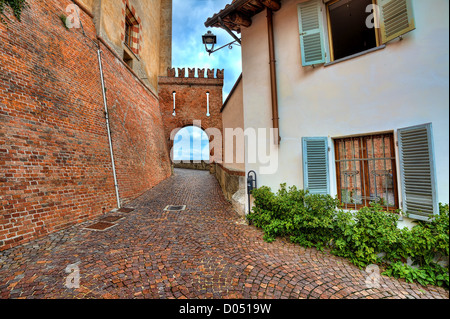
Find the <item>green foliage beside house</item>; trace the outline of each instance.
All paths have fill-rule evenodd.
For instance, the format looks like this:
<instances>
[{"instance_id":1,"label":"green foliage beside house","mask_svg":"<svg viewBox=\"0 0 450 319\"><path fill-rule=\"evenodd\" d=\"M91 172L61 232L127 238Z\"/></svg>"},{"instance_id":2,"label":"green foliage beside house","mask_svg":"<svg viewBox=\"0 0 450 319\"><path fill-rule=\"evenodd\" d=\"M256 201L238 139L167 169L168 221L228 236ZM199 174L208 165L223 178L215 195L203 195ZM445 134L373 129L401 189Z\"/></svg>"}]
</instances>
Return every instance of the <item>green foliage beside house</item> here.
<instances>
[{"instance_id":1,"label":"green foliage beside house","mask_svg":"<svg viewBox=\"0 0 450 319\"><path fill-rule=\"evenodd\" d=\"M317 195L298 189L294 186L289 189L283 183L278 193L273 193L269 187L262 187L253 191L255 206L247 218L255 225L263 229L264 233L264 239L269 242L274 241L278 237L288 237L293 242L306 247L314 247L321 250L328 249L333 254L347 258L354 264L360 267L365 267L371 264L381 265L385 275L404 279L411 282L417 282L423 285L435 285L449 288L449 270L448 266L449 246L449 206L440 204L440 215L435 217L431 222L418 222L412 229L404 228L398 228L399 215L385 211L381 205L373 203L371 207L365 207L355 212L344 210L338 200L328 195ZM447 260L446 264L442 266L441 260Z\"/></svg>"}]
</instances>

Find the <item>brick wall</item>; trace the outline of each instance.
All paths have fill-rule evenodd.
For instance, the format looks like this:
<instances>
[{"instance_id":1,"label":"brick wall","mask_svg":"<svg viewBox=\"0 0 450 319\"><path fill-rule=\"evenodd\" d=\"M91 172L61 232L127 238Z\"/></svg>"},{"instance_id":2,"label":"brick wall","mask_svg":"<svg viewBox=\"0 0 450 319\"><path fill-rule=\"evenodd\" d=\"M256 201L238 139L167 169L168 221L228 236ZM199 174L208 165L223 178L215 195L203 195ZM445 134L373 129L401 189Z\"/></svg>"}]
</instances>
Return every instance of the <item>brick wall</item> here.
<instances>
[{"instance_id":1,"label":"brick wall","mask_svg":"<svg viewBox=\"0 0 450 319\"><path fill-rule=\"evenodd\" d=\"M9 22L8 29L0 23L0 251L95 217L116 207L116 202L97 56L97 49L92 40L100 44L102 52L113 142L121 200L126 202L138 196L170 175L170 165L158 98L97 38L92 18L81 10L81 17L87 38L80 29L66 29L60 19L70 1L52 1L28 0L29 8L24 11L21 23Z\"/></svg>"}]
</instances>

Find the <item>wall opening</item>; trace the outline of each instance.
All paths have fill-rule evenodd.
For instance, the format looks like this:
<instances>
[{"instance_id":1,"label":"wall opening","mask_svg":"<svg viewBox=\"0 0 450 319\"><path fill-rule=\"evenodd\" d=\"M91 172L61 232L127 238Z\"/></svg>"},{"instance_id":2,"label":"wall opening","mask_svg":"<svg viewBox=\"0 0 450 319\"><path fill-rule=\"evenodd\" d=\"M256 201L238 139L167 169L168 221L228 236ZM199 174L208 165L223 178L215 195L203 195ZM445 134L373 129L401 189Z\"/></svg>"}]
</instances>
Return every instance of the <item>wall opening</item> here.
<instances>
[{"instance_id":1,"label":"wall opening","mask_svg":"<svg viewBox=\"0 0 450 319\"><path fill-rule=\"evenodd\" d=\"M181 162L202 161L209 162L210 158L210 147L209 138L205 131L198 127L194 126L187 126L179 131L175 136L174 141L172 158L174 162Z\"/></svg>"},{"instance_id":2,"label":"wall opening","mask_svg":"<svg viewBox=\"0 0 450 319\"><path fill-rule=\"evenodd\" d=\"M133 66L133 59L130 54L128 54L124 49L124 53L123 60L132 70Z\"/></svg>"}]
</instances>

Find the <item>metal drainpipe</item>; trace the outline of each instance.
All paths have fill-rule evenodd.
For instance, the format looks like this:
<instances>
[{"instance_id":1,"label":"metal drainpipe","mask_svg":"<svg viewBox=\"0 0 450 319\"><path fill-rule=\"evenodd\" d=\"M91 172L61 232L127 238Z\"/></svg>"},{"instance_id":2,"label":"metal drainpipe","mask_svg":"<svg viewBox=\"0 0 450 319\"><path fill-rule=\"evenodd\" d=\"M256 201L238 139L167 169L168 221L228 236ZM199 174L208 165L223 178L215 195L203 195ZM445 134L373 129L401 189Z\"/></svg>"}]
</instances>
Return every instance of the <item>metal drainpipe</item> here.
<instances>
[{"instance_id":1,"label":"metal drainpipe","mask_svg":"<svg viewBox=\"0 0 450 319\"><path fill-rule=\"evenodd\" d=\"M268 32L269 52L270 66L271 88L272 108L273 124L273 128L276 130L274 138L276 144L280 144L281 138L279 132L279 125L278 102L277 82L276 73L276 65L274 45L273 20L273 14L271 9L267 8L267 18Z\"/></svg>"},{"instance_id":2,"label":"metal drainpipe","mask_svg":"<svg viewBox=\"0 0 450 319\"><path fill-rule=\"evenodd\" d=\"M102 64L101 51L100 47L99 45L97 52L100 71L102 89L102 93L105 111L105 115L108 135L109 144L112 167L114 179L115 189L118 208L122 208L121 207L118 184L117 180L115 164L111 134L109 119L109 115L108 111L105 87L104 77Z\"/></svg>"}]
</instances>

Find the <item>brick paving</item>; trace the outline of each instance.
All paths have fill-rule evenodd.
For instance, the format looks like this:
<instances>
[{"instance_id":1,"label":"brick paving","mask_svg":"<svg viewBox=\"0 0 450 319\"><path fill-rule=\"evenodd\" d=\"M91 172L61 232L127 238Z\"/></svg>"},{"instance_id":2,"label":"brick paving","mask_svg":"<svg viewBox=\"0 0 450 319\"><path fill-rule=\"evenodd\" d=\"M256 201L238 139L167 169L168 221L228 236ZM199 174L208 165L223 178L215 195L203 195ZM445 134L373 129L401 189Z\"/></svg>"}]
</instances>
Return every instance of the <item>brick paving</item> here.
<instances>
[{"instance_id":1,"label":"brick paving","mask_svg":"<svg viewBox=\"0 0 450 319\"><path fill-rule=\"evenodd\" d=\"M0 298L104 298L108 299L155 298L159 299L180 298L198 299L215 298L338 299L449 299L448 290L435 287L425 287L386 277L380 278L380 288L368 288L365 282L368 274L351 264L345 259L312 249L308 249L280 240L270 244L263 241L263 233L254 227L245 225L233 211L231 206L224 198L216 180L207 172L176 169L174 176L163 182L128 205L133 211L128 213L110 212L104 217L125 216L105 231L86 230L88 226L101 220L99 219L78 225L24 245L0 253ZM80 287L76 289L65 288L66 266L77 263L80 271ZM168 205L187 205L185 211L173 212L163 210Z\"/></svg>"}]
</instances>

